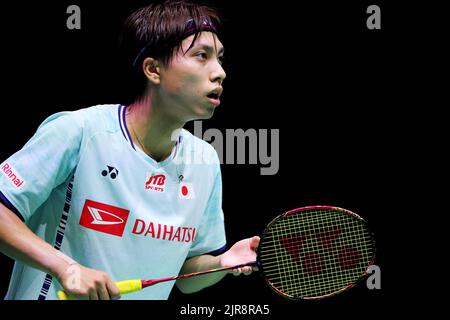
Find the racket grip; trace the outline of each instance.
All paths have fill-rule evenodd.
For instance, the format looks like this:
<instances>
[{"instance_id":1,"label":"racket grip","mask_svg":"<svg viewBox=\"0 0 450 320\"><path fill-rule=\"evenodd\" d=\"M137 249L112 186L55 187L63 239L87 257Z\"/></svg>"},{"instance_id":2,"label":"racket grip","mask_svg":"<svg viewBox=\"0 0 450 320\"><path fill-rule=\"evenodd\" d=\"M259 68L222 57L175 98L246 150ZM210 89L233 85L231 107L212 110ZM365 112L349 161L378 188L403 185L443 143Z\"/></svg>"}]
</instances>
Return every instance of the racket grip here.
<instances>
[{"instance_id":1,"label":"racket grip","mask_svg":"<svg viewBox=\"0 0 450 320\"><path fill-rule=\"evenodd\" d=\"M115 282L116 286L119 288L120 294L126 294L138 291L142 289L142 281L140 280L125 280L127 281L123 281ZM76 298L72 296L66 294L66 292L62 291L58 291L57 294L59 300L76 300Z\"/></svg>"},{"instance_id":2,"label":"racket grip","mask_svg":"<svg viewBox=\"0 0 450 320\"><path fill-rule=\"evenodd\" d=\"M74 300L77 299L73 297L66 294L66 292L61 290L57 292L58 300Z\"/></svg>"},{"instance_id":3,"label":"racket grip","mask_svg":"<svg viewBox=\"0 0 450 320\"><path fill-rule=\"evenodd\" d=\"M115 283L119 289L120 293L122 294L126 294L142 290L142 281L140 280L125 280L127 281L123 281L117 282Z\"/></svg>"}]
</instances>

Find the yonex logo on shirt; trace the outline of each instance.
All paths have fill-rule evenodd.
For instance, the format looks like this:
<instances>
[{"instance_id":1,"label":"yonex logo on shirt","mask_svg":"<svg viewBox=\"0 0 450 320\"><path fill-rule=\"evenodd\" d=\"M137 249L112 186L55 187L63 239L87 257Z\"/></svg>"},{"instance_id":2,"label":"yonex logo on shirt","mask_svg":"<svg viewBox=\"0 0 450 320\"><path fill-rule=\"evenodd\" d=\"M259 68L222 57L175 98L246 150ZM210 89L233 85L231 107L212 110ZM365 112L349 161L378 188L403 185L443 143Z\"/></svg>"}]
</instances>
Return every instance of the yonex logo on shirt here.
<instances>
[{"instance_id":1,"label":"yonex logo on shirt","mask_svg":"<svg viewBox=\"0 0 450 320\"><path fill-rule=\"evenodd\" d=\"M129 211L121 208L97 202L90 200L86 200L80 219L80 225L90 229L121 237L122 237L125 228L129 213Z\"/></svg>"},{"instance_id":2,"label":"yonex logo on shirt","mask_svg":"<svg viewBox=\"0 0 450 320\"><path fill-rule=\"evenodd\" d=\"M166 178L165 175L161 174L157 174L159 175L151 175L150 177L145 184L145 188L149 190L152 190L160 192L164 192L164 187Z\"/></svg>"},{"instance_id":3,"label":"yonex logo on shirt","mask_svg":"<svg viewBox=\"0 0 450 320\"><path fill-rule=\"evenodd\" d=\"M112 179L116 179L117 175L118 177L119 171L115 167L107 165L107 169L109 170L104 170L101 172L102 176L106 177L109 173L109 177Z\"/></svg>"},{"instance_id":4,"label":"yonex logo on shirt","mask_svg":"<svg viewBox=\"0 0 450 320\"><path fill-rule=\"evenodd\" d=\"M1 171L4 172L9 179L9 180L16 188L20 189L25 185L25 181L22 178L12 166L8 163L4 163L1 167Z\"/></svg>"}]
</instances>

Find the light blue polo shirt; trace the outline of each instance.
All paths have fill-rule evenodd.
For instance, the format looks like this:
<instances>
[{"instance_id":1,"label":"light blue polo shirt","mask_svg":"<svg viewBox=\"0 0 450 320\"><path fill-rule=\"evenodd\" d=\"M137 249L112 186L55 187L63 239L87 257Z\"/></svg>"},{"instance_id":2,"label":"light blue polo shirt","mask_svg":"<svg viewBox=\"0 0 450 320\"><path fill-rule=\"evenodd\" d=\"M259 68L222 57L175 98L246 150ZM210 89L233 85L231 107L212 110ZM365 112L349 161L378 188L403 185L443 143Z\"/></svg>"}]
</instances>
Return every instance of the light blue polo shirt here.
<instances>
[{"instance_id":1,"label":"light blue polo shirt","mask_svg":"<svg viewBox=\"0 0 450 320\"><path fill-rule=\"evenodd\" d=\"M212 146L183 129L176 135L177 143L169 157L161 162L157 162L140 150L131 140L125 118L126 107L119 105L101 105L75 111L57 113L46 119L23 148L0 165L0 193L22 215L28 227L40 237L84 266L107 272L114 281L133 279L148 279L168 277L178 274L186 258L203 254L224 248L226 242L221 204L222 192L220 164L217 154ZM16 261L6 299L56 299L56 292L62 289L56 278ZM174 284L173 281L158 284L135 293L123 295L121 299L167 299Z\"/></svg>"}]
</instances>

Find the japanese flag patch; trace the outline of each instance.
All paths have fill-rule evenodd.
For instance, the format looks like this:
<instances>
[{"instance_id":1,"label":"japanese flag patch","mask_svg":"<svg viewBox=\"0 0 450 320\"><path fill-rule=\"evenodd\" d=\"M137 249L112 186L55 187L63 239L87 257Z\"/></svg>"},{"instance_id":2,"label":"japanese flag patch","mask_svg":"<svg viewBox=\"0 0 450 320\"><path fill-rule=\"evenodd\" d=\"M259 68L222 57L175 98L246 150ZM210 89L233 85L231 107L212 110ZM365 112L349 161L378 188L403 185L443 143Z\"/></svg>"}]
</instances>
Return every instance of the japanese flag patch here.
<instances>
[{"instance_id":1,"label":"japanese flag patch","mask_svg":"<svg viewBox=\"0 0 450 320\"><path fill-rule=\"evenodd\" d=\"M180 183L179 192L178 192L180 200L181 199L195 199L195 193L194 188L192 183Z\"/></svg>"}]
</instances>

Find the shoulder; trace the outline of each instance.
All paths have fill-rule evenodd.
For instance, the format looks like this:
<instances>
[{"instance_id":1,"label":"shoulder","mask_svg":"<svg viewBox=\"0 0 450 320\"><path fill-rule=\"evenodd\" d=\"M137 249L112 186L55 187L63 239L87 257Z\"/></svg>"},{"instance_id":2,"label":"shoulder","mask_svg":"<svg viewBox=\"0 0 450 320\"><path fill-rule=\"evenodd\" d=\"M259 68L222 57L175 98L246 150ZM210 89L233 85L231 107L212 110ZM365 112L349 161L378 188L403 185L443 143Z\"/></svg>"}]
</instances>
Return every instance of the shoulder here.
<instances>
[{"instance_id":1,"label":"shoulder","mask_svg":"<svg viewBox=\"0 0 450 320\"><path fill-rule=\"evenodd\" d=\"M37 129L41 129L49 127L58 127L69 132L73 130L86 132L104 131L102 130L114 131L118 129L118 117L120 105L115 105L109 104L107 105L98 105L72 111L64 111L53 114L46 118L42 124Z\"/></svg>"},{"instance_id":2,"label":"shoulder","mask_svg":"<svg viewBox=\"0 0 450 320\"><path fill-rule=\"evenodd\" d=\"M103 105L97 105L75 111L73 112L73 116L78 118L82 122L86 128L90 128L92 130L101 130L116 131L119 127L120 105L116 104L105 104Z\"/></svg>"}]
</instances>

